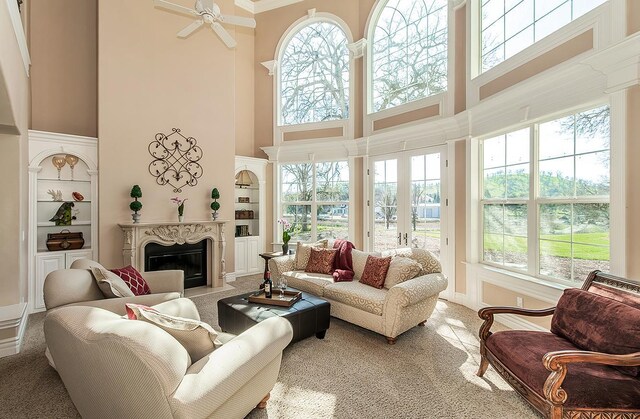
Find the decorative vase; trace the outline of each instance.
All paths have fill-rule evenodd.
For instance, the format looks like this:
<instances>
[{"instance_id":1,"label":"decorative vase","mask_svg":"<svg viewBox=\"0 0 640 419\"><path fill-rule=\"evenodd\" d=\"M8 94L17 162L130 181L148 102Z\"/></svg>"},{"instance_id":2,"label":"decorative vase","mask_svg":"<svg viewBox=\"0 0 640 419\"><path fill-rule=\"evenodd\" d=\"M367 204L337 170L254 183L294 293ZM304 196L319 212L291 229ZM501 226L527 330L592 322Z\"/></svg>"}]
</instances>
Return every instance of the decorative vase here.
<instances>
[{"instance_id":1,"label":"decorative vase","mask_svg":"<svg viewBox=\"0 0 640 419\"><path fill-rule=\"evenodd\" d=\"M133 213L132 215L133 223L135 224L139 223L139 222L141 215L137 213Z\"/></svg>"},{"instance_id":2,"label":"decorative vase","mask_svg":"<svg viewBox=\"0 0 640 419\"><path fill-rule=\"evenodd\" d=\"M284 243L282 246L282 251L283 255L288 255L289 253L288 243Z\"/></svg>"},{"instance_id":3,"label":"decorative vase","mask_svg":"<svg viewBox=\"0 0 640 419\"><path fill-rule=\"evenodd\" d=\"M218 211L214 211L213 213L212 211L212 218L214 221L218 219L219 215L217 212Z\"/></svg>"},{"instance_id":4,"label":"decorative vase","mask_svg":"<svg viewBox=\"0 0 640 419\"><path fill-rule=\"evenodd\" d=\"M178 219L180 223L184 222L184 215L178 215Z\"/></svg>"}]
</instances>

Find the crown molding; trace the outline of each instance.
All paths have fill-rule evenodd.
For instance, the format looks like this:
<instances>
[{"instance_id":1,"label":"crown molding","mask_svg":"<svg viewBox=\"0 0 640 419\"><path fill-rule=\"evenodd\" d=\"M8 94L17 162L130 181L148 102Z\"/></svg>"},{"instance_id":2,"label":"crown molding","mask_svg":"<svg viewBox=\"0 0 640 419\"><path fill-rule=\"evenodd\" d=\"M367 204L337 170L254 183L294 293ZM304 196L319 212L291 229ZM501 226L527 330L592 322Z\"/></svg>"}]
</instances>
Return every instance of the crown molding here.
<instances>
[{"instance_id":1,"label":"crown molding","mask_svg":"<svg viewBox=\"0 0 640 419\"><path fill-rule=\"evenodd\" d=\"M235 5L254 14L257 14L269 11L275 9L288 6L292 4L299 3L305 0L254 0L256 1L248 0L235 0Z\"/></svg>"}]
</instances>

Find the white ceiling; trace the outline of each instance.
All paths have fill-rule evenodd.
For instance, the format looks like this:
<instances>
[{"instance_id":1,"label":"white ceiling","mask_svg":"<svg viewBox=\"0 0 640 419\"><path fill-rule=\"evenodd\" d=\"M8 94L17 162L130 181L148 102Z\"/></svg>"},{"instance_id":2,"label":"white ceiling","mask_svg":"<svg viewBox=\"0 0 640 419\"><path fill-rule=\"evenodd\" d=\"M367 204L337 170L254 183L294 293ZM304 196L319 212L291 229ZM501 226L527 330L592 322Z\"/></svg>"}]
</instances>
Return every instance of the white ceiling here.
<instances>
[{"instance_id":1,"label":"white ceiling","mask_svg":"<svg viewBox=\"0 0 640 419\"><path fill-rule=\"evenodd\" d=\"M235 0L236 6L240 7L252 13L256 14L297 3L304 0Z\"/></svg>"}]
</instances>

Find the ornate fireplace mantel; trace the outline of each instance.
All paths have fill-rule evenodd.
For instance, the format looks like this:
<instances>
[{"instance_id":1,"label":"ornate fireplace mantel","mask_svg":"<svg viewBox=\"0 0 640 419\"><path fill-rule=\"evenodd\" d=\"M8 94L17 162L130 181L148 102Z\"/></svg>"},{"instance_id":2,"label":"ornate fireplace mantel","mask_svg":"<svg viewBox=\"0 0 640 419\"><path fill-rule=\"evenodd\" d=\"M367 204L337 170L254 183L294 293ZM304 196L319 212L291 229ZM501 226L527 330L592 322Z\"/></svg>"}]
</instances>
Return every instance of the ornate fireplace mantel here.
<instances>
[{"instance_id":1,"label":"ornate fireplace mantel","mask_svg":"<svg viewBox=\"0 0 640 419\"><path fill-rule=\"evenodd\" d=\"M225 257L226 242L225 237L225 221L211 221L188 222L178 223L172 222L142 223L136 224L130 223L118 224L124 233L123 257L125 265L129 264L140 270L144 270L145 250L145 245L152 242L163 245L184 244L193 244L205 240L210 240L207 259L209 264L208 269L207 285L213 287L224 287L226 274Z\"/></svg>"}]
</instances>

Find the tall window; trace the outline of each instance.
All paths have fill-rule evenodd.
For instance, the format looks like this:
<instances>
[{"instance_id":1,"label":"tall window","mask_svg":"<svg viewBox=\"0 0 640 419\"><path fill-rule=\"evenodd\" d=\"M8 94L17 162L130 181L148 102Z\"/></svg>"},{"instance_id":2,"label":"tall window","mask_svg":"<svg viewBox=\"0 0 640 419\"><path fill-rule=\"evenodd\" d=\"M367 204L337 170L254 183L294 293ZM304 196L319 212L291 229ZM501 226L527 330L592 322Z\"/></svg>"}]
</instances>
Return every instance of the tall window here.
<instances>
[{"instance_id":1,"label":"tall window","mask_svg":"<svg viewBox=\"0 0 640 419\"><path fill-rule=\"evenodd\" d=\"M294 227L293 239L301 241L312 241L324 238L344 239L348 238L349 226L349 167L346 161L333 162L286 164L280 166L281 192L281 211L282 217L288 220Z\"/></svg>"},{"instance_id":2,"label":"tall window","mask_svg":"<svg viewBox=\"0 0 640 419\"><path fill-rule=\"evenodd\" d=\"M447 0L389 0L381 11L373 33L371 100L373 113L443 92L447 89L447 23L448 11Z\"/></svg>"},{"instance_id":3,"label":"tall window","mask_svg":"<svg viewBox=\"0 0 640 419\"><path fill-rule=\"evenodd\" d=\"M543 123L483 141L483 179L482 194L483 258L484 262L530 273L538 276L568 280L583 281L592 269L609 270L610 244L609 204L610 200L610 127L608 107L601 107ZM537 150L537 157L531 160L532 150Z\"/></svg>"},{"instance_id":4,"label":"tall window","mask_svg":"<svg viewBox=\"0 0 640 419\"><path fill-rule=\"evenodd\" d=\"M284 49L279 65L280 82L281 124L286 125L345 119L349 119L349 55L347 37L341 28L333 23L323 21L306 25L292 37Z\"/></svg>"},{"instance_id":5,"label":"tall window","mask_svg":"<svg viewBox=\"0 0 640 419\"><path fill-rule=\"evenodd\" d=\"M481 7L481 50L482 72L491 68L514 55L572 21L605 2L607 0L482 0Z\"/></svg>"}]
</instances>

